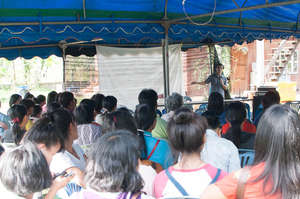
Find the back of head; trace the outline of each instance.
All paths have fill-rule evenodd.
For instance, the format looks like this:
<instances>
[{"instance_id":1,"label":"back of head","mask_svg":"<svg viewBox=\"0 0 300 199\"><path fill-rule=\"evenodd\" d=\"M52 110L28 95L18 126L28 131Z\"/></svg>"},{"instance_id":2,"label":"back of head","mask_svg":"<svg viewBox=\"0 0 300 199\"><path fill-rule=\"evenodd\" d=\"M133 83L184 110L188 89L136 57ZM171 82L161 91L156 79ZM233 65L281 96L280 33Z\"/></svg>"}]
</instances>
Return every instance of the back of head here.
<instances>
[{"instance_id":1,"label":"back of head","mask_svg":"<svg viewBox=\"0 0 300 199\"><path fill-rule=\"evenodd\" d=\"M192 153L201 151L201 147L204 143L204 136L208 125L205 118L197 114L192 112L186 108L181 108L176 111L174 116L169 122L167 127L168 137L172 147L177 151L181 152Z\"/></svg>"},{"instance_id":2,"label":"back of head","mask_svg":"<svg viewBox=\"0 0 300 199\"><path fill-rule=\"evenodd\" d=\"M33 100L34 99L34 95L29 92L28 92L24 95L24 99L28 99Z\"/></svg>"},{"instance_id":3,"label":"back of head","mask_svg":"<svg viewBox=\"0 0 300 199\"><path fill-rule=\"evenodd\" d=\"M265 167L263 172L258 179L264 179L266 183L271 177L273 182L272 192L274 193L277 191L281 192L283 198L298 198L300 194L300 130L300 120L298 114L291 108L285 105L274 105L269 108L266 111L262 116L256 132L255 147L255 164L265 162Z\"/></svg>"},{"instance_id":4,"label":"back of head","mask_svg":"<svg viewBox=\"0 0 300 199\"><path fill-rule=\"evenodd\" d=\"M42 108L41 107L39 104L35 104L37 105L34 105L33 110L33 112L31 116L34 117L40 117L42 112Z\"/></svg>"},{"instance_id":5,"label":"back of head","mask_svg":"<svg viewBox=\"0 0 300 199\"><path fill-rule=\"evenodd\" d=\"M103 99L102 106L103 104L103 108L105 108L108 112L112 112L115 108L116 110L117 104L117 99L113 96L107 96Z\"/></svg>"},{"instance_id":6,"label":"back of head","mask_svg":"<svg viewBox=\"0 0 300 199\"><path fill-rule=\"evenodd\" d=\"M67 108L68 108L71 103L74 102L74 97L73 93L66 91L62 93L59 96L58 102L60 103L62 107Z\"/></svg>"},{"instance_id":7,"label":"back of head","mask_svg":"<svg viewBox=\"0 0 300 199\"><path fill-rule=\"evenodd\" d=\"M120 130L106 134L102 135L93 146L89 155L86 170L85 181L87 186L97 191L102 192L131 192L135 193L140 191L143 187L143 181L140 175L137 170L138 163L140 156L137 143L138 143L136 136L129 132L122 130Z\"/></svg>"},{"instance_id":8,"label":"back of head","mask_svg":"<svg viewBox=\"0 0 300 199\"><path fill-rule=\"evenodd\" d=\"M135 121L133 117L130 113L129 111L125 111L125 109L121 109L120 111L119 109L116 111L114 111L105 115L103 121L102 132L105 133L117 130L127 130L135 134L137 134L137 127Z\"/></svg>"},{"instance_id":9,"label":"back of head","mask_svg":"<svg viewBox=\"0 0 300 199\"><path fill-rule=\"evenodd\" d=\"M58 93L56 91L52 91L48 93L47 100L47 105L51 104L49 103L57 102Z\"/></svg>"},{"instance_id":10,"label":"back of head","mask_svg":"<svg viewBox=\"0 0 300 199\"><path fill-rule=\"evenodd\" d=\"M68 110L63 108L59 108L51 113L46 117L50 117L51 120L53 124L62 136L65 141L68 140L69 136L69 130L70 124L75 122L75 120L73 114ZM62 142L62 147L64 146Z\"/></svg>"},{"instance_id":11,"label":"back of head","mask_svg":"<svg viewBox=\"0 0 300 199\"><path fill-rule=\"evenodd\" d=\"M30 130L26 133L24 140L25 143L29 141L30 142L37 144L43 144L47 147L46 148L50 149L50 147L55 146L60 143L62 150L64 147L64 142L65 136L68 136L66 132L64 132L60 129L63 125L67 127L67 121L66 124L59 124L66 116L66 120L70 119L65 115L60 115L58 114L65 112L63 111L58 111L58 113L54 113L54 114L58 115L54 117L53 113L48 113L44 115L41 119L34 123ZM62 117L63 118L58 118L58 117Z\"/></svg>"},{"instance_id":12,"label":"back of head","mask_svg":"<svg viewBox=\"0 0 300 199\"><path fill-rule=\"evenodd\" d=\"M12 127L12 132L14 141L16 145L19 145L25 133L25 129L21 129L20 125L21 125L25 117L27 117L27 111L24 105L18 104L16 104L11 107L8 112L13 124Z\"/></svg>"},{"instance_id":13,"label":"back of head","mask_svg":"<svg viewBox=\"0 0 300 199\"><path fill-rule=\"evenodd\" d=\"M22 96L18 94L15 94L11 95L9 102L9 106L11 107L15 104L17 104L22 100Z\"/></svg>"},{"instance_id":14,"label":"back of head","mask_svg":"<svg viewBox=\"0 0 300 199\"><path fill-rule=\"evenodd\" d=\"M280 102L280 97L279 93L275 90L276 91L269 91L264 95L262 100L262 104L264 108L265 109L266 109L271 106L275 104L279 104Z\"/></svg>"},{"instance_id":15,"label":"back of head","mask_svg":"<svg viewBox=\"0 0 300 199\"><path fill-rule=\"evenodd\" d=\"M33 108L35 104L33 101L34 100L28 99L23 98L25 99L21 100L20 104L24 105L25 106L27 111L31 108Z\"/></svg>"},{"instance_id":16,"label":"back of head","mask_svg":"<svg viewBox=\"0 0 300 199\"><path fill-rule=\"evenodd\" d=\"M85 101L80 103L80 104L75 110L75 118L78 125L87 124L92 123L94 120L94 111L95 105L94 101L88 99L89 101L89 103L86 99ZM91 102L93 103L90 103Z\"/></svg>"},{"instance_id":17,"label":"back of head","mask_svg":"<svg viewBox=\"0 0 300 199\"><path fill-rule=\"evenodd\" d=\"M52 182L52 177L46 160L42 153L35 146L31 144L25 144L27 145L22 145L8 152L4 153L0 160L0 180L4 187L8 190L22 197L25 197L31 194L42 191L44 189L49 188Z\"/></svg>"},{"instance_id":18,"label":"back of head","mask_svg":"<svg viewBox=\"0 0 300 199\"><path fill-rule=\"evenodd\" d=\"M202 116L204 116L207 120L208 124L208 128L211 129L215 130L216 129L220 128L221 126L218 115L217 116L216 112L212 111L207 111L203 113Z\"/></svg>"},{"instance_id":19,"label":"back of head","mask_svg":"<svg viewBox=\"0 0 300 199\"><path fill-rule=\"evenodd\" d=\"M207 109L210 111L215 111L219 116L224 110L224 100L223 96L219 93L218 92L214 92L210 94L208 101L208 105Z\"/></svg>"},{"instance_id":20,"label":"back of head","mask_svg":"<svg viewBox=\"0 0 300 199\"><path fill-rule=\"evenodd\" d=\"M226 114L226 119L231 125L230 130L229 128L228 132L223 136L227 139L231 141L235 144L237 148L240 148L241 144L241 134L242 132L241 125L246 118L246 110L245 105L241 102L232 102L228 107Z\"/></svg>"},{"instance_id":21,"label":"back of head","mask_svg":"<svg viewBox=\"0 0 300 199\"><path fill-rule=\"evenodd\" d=\"M180 94L176 93L172 93L172 95L168 96L166 100L166 106L167 110L172 111L174 111L181 107L183 104L183 98Z\"/></svg>"},{"instance_id":22,"label":"back of head","mask_svg":"<svg viewBox=\"0 0 300 199\"><path fill-rule=\"evenodd\" d=\"M138 98L139 104L148 104L150 107L151 108L155 110L157 106L158 95L157 95L156 91L155 91L152 89L144 89L139 93Z\"/></svg>"},{"instance_id":23,"label":"back of head","mask_svg":"<svg viewBox=\"0 0 300 199\"><path fill-rule=\"evenodd\" d=\"M103 98L104 100L104 95L102 94L98 94L100 93L93 95L91 99L95 102L95 109L97 113L100 113L102 108Z\"/></svg>"},{"instance_id":24,"label":"back of head","mask_svg":"<svg viewBox=\"0 0 300 199\"><path fill-rule=\"evenodd\" d=\"M46 103L46 97L43 95L39 95L34 99L36 99L36 103L42 106Z\"/></svg>"},{"instance_id":25,"label":"back of head","mask_svg":"<svg viewBox=\"0 0 300 199\"><path fill-rule=\"evenodd\" d=\"M154 123L156 118L156 114L154 110L147 104L139 104L141 105L137 105L135 112L135 117L134 115L137 125L137 127L142 130L148 130L152 127Z\"/></svg>"},{"instance_id":26,"label":"back of head","mask_svg":"<svg viewBox=\"0 0 300 199\"><path fill-rule=\"evenodd\" d=\"M47 113L50 113L62 107L61 106L60 104L56 102L51 102L53 103L47 104Z\"/></svg>"},{"instance_id":27,"label":"back of head","mask_svg":"<svg viewBox=\"0 0 300 199\"><path fill-rule=\"evenodd\" d=\"M230 123L235 122L243 122L246 118L246 114L247 114L245 105L241 102L234 102L230 104L229 103L228 109L226 113L226 118Z\"/></svg>"}]
</instances>

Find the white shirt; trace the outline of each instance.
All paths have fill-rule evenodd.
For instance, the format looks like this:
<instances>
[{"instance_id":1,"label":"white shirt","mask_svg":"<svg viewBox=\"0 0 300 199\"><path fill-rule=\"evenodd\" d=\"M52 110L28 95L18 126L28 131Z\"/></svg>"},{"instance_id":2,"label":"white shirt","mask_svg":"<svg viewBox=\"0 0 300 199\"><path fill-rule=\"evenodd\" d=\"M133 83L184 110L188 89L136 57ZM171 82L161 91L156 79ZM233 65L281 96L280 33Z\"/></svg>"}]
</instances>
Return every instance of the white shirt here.
<instances>
[{"instance_id":1,"label":"white shirt","mask_svg":"<svg viewBox=\"0 0 300 199\"><path fill-rule=\"evenodd\" d=\"M171 111L163 115L162 116L161 118L167 122L169 122L171 120L175 113L174 111Z\"/></svg>"},{"instance_id":2,"label":"white shirt","mask_svg":"<svg viewBox=\"0 0 300 199\"><path fill-rule=\"evenodd\" d=\"M201 153L201 159L205 162L210 164L215 167L220 169L228 173L230 173L239 169L240 169L240 162L238 150L236 146L230 141L224 138L219 137L216 132L210 129L206 129L206 141L204 145L203 149Z\"/></svg>"},{"instance_id":3,"label":"white shirt","mask_svg":"<svg viewBox=\"0 0 300 199\"><path fill-rule=\"evenodd\" d=\"M86 162L84 157L84 153L80 146L76 144L72 144L74 145L72 146L74 150L79 157L81 159L78 159L73 155L67 151L65 150L61 152L59 152L54 155L50 165L50 171L55 174L61 173L62 172L72 167L76 167L83 171L85 170Z\"/></svg>"},{"instance_id":4,"label":"white shirt","mask_svg":"<svg viewBox=\"0 0 300 199\"><path fill-rule=\"evenodd\" d=\"M144 187L142 191L143 191L149 195L154 196L153 189L153 183L157 174L155 170L150 166L143 165L139 165L139 172L144 182Z\"/></svg>"}]
</instances>

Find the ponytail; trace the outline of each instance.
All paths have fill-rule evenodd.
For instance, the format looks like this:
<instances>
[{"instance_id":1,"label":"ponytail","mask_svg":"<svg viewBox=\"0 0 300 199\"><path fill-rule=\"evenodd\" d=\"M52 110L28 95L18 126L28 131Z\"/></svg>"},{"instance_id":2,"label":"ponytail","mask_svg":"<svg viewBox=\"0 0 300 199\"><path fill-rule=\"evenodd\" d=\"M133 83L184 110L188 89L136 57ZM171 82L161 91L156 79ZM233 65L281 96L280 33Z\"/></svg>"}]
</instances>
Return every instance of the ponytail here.
<instances>
[{"instance_id":1,"label":"ponytail","mask_svg":"<svg viewBox=\"0 0 300 199\"><path fill-rule=\"evenodd\" d=\"M13 105L9 110L9 115L13 123L12 128L12 132L14 143L17 145L19 145L26 131L23 129L21 129L20 124L23 122L24 118L27 114L27 113L26 109L24 105L16 104L17 105Z\"/></svg>"}]
</instances>

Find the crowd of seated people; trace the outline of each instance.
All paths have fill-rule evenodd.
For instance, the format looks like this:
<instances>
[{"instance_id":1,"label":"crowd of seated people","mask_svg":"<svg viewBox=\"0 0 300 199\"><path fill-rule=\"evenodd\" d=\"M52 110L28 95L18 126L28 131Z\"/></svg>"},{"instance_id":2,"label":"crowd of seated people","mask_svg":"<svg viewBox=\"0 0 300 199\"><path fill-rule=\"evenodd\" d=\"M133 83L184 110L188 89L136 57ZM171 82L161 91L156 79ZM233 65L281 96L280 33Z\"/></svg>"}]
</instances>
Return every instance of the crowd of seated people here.
<instances>
[{"instance_id":1,"label":"crowd of seated people","mask_svg":"<svg viewBox=\"0 0 300 199\"><path fill-rule=\"evenodd\" d=\"M0 118L0 195L5 198L48 199L60 198L87 199L101 199L105 198L120 199L192 197L197 198L300 198L300 150L299 146L300 136L300 120L298 114L287 105L278 105L280 97L273 91L266 94L263 99L264 110L258 118L257 129L247 117L245 104L241 102L233 102L225 108L223 97L213 92L209 97L207 111L195 113L183 105L183 97L176 92L167 98L167 112L161 116L157 115L157 106L158 94L152 89L142 89L137 98L139 103L133 111L123 107L117 108L117 97L95 94L89 99L83 99L78 103L73 93L67 92L58 93L52 90L47 97L41 95L35 96L28 92L23 98L17 94L12 95L9 103L10 107L7 115L3 113ZM239 150L248 149L255 154L254 163L241 169Z\"/></svg>"}]
</instances>

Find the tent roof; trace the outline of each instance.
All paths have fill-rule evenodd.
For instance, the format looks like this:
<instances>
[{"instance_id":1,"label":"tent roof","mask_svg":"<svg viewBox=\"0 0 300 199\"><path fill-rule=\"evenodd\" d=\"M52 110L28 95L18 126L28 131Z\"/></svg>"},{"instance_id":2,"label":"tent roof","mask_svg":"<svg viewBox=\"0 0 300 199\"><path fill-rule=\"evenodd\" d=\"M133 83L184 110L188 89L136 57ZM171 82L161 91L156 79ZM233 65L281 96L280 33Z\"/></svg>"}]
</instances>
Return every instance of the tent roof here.
<instances>
[{"instance_id":1,"label":"tent roof","mask_svg":"<svg viewBox=\"0 0 300 199\"><path fill-rule=\"evenodd\" d=\"M100 44L120 46L134 46L141 47L161 45L161 41L165 36L165 27L168 27L169 44L181 43L189 47L211 43L230 44L248 42L258 39L269 39L286 38L290 36L300 37L300 0L221 0L143 0L41 0L24 0L16 2L11 0L2 0L0 6L0 57L5 57L9 59L14 59L19 56L30 58L37 56L45 58L52 54L62 56L61 47L71 42L85 41L77 45L89 45ZM37 49L36 45L43 46ZM71 53L75 50L66 50ZM80 50L74 54L80 54Z\"/></svg>"}]
</instances>

